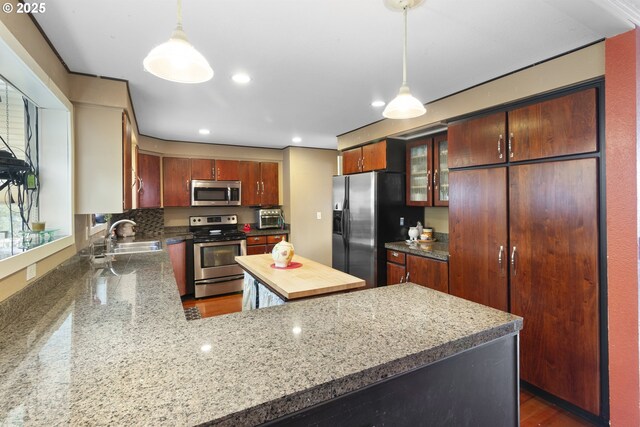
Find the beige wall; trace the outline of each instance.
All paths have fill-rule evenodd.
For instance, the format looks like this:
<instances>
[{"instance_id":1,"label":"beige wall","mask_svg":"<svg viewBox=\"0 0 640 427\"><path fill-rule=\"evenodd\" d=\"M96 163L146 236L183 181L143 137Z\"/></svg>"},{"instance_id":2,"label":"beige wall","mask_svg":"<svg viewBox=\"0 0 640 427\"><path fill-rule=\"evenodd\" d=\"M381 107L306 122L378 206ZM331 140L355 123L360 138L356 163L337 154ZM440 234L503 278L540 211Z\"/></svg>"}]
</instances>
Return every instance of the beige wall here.
<instances>
[{"instance_id":1,"label":"beige wall","mask_svg":"<svg viewBox=\"0 0 640 427\"><path fill-rule=\"evenodd\" d=\"M332 150L309 149L290 147L285 150L284 166L285 176L285 217L292 225L290 240L294 247L297 254L329 266L331 266L332 198L332 176L337 173L337 152ZM322 219L316 219L319 212Z\"/></svg>"},{"instance_id":2,"label":"beige wall","mask_svg":"<svg viewBox=\"0 0 640 427\"><path fill-rule=\"evenodd\" d=\"M405 120L392 120L386 119L342 135L338 137L338 149L342 150L356 145L421 128L426 128L458 116L522 99L599 77L604 76L604 41L591 46L495 80L429 104L427 104L427 113L421 117Z\"/></svg>"},{"instance_id":3,"label":"beige wall","mask_svg":"<svg viewBox=\"0 0 640 427\"><path fill-rule=\"evenodd\" d=\"M424 211L424 217L423 226L433 228L434 232L441 233L449 233L448 207L427 207Z\"/></svg>"}]
</instances>

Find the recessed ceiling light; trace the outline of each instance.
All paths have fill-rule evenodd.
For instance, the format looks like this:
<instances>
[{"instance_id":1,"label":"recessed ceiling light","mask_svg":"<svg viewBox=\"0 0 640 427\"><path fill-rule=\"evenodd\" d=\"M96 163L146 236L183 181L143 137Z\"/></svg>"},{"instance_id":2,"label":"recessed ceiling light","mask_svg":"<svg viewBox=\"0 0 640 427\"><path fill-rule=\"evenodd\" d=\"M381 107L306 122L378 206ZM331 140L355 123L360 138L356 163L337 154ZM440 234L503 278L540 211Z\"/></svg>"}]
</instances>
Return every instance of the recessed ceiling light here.
<instances>
[{"instance_id":1,"label":"recessed ceiling light","mask_svg":"<svg viewBox=\"0 0 640 427\"><path fill-rule=\"evenodd\" d=\"M208 135L210 134L210 130L209 129L201 128L203 129L199 129L199 134L202 135Z\"/></svg>"},{"instance_id":2,"label":"recessed ceiling light","mask_svg":"<svg viewBox=\"0 0 640 427\"><path fill-rule=\"evenodd\" d=\"M293 137L292 140L293 143L300 143L302 140L302 138L300 137Z\"/></svg>"},{"instance_id":3,"label":"recessed ceiling light","mask_svg":"<svg viewBox=\"0 0 640 427\"><path fill-rule=\"evenodd\" d=\"M240 84L246 84L250 82L252 78L248 75L244 73L237 73L232 76L232 80L237 83Z\"/></svg>"},{"instance_id":4,"label":"recessed ceiling light","mask_svg":"<svg viewBox=\"0 0 640 427\"><path fill-rule=\"evenodd\" d=\"M385 105L386 103L384 101L380 100L376 100L371 103L371 106L376 107L381 107Z\"/></svg>"}]
</instances>

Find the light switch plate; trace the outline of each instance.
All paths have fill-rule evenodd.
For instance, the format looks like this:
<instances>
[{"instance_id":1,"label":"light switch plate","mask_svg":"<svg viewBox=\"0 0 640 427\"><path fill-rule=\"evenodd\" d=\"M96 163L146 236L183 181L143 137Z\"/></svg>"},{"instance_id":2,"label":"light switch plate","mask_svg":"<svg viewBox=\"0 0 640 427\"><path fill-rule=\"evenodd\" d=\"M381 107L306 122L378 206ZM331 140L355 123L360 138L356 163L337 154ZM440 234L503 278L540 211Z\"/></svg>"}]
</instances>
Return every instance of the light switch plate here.
<instances>
[{"instance_id":1,"label":"light switch plate","mask_svg":"<svg viewBox=\"0 0 640 427\"><path fill-rule=\"evenodd\" d=\"M321 212L317 211L319 212L316 212L316 218L317 220L321 220L322 219L321 216Z\"/></svg>"},{"instance_id":2,"label":"light switch plate","mask_svg":"<svg viewBox=\"0 0 640 427\"><path fill-rule=\"evenodd\" d=\"M28 281L32 279L36 276L36 265L35 263L28 266L26 272L26 280Z\"/></svg>"}]
</instances>

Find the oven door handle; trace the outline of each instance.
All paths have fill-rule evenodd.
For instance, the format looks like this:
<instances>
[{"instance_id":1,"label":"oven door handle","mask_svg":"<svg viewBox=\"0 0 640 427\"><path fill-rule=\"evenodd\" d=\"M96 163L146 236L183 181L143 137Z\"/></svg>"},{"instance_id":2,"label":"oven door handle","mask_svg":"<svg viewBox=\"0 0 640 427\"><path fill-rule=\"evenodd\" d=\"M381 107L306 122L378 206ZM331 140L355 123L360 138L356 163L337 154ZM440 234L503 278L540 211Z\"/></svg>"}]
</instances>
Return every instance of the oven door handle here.
<instances>
[{"instance_id":1,"label":"oven door handle","mask_svg":"<svg viewBox=\"0 0 640 427\"><path fill-rule=\"evenodd\" d=\"M196 287L198 285L212 284L226 282L233 280L243 279L244 278L244 274L240 275L230 276L228 276L221 278L209 279L199 280L195 282Z\"/></svg>"}]
</instances>

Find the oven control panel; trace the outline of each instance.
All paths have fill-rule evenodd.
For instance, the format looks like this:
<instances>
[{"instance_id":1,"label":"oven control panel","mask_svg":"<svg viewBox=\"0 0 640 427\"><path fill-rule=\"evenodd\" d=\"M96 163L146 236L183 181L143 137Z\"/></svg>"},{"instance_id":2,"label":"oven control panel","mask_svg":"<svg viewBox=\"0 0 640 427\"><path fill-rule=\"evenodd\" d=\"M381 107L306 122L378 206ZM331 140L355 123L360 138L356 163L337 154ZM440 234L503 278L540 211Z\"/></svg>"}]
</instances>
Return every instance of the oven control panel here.
<instances>
[{"instance_id":1,"label":"oven control panel","mask_svg":"<svg viewBox=\"0 0 640 427\"><path fill-rule=\"evenodd\" d=\"M235 225L238 223L237 214L231 214L229 215L219 215L197 216L189 216L189 225L193 227L202 226L225 225Z\"/></svg>"}]
</instances>

